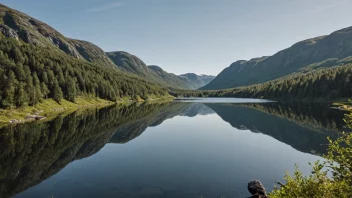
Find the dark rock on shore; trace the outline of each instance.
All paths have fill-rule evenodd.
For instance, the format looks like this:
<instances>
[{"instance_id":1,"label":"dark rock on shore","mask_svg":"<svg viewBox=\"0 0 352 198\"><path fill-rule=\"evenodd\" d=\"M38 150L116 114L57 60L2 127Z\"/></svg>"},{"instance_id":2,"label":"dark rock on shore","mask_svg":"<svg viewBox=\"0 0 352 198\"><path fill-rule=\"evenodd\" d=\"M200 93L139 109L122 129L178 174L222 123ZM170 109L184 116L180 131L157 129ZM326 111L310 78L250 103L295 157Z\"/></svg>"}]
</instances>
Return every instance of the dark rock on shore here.
<instances>
[{"instance_id":1,"label":"dark rock on shore","mask_svg":"<svg viewBox=\"0 0 352 198\"><path fill-rule=\"evenodd\" d=\"M247 187L249 192L253 195L252 196L251 198L267 198L266 191L264 187L260 181L256 180L254 181L252 181L248 183L248 187Z\"/></svg>"}]
</instances>

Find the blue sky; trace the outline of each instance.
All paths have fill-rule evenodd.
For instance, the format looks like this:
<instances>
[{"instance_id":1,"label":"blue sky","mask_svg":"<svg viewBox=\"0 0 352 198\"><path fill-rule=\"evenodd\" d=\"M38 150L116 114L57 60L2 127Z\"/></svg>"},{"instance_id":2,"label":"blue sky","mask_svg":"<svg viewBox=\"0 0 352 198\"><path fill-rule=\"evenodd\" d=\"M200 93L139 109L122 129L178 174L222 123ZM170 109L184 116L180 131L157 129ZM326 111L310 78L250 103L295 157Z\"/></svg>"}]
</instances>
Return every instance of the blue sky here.
<instances>
[{"instance_id":1,"label":"blue sky","mask_svg":"<svg viewBox=\"0 0 352 198\"><path fill-rule=\"evenodd\" d=\"M200 74L217 74L236 60L245 60L256 57L273 54L301 40L327 34L345 27L352 26L351 0L98 0L0 0L1 3L28 14L47 23L68 37L89 41L99 46L106 51L126 51L139 57L148 65L158 65L167 71L178 74L192 72Z\"/></svg>"}]
</instances>

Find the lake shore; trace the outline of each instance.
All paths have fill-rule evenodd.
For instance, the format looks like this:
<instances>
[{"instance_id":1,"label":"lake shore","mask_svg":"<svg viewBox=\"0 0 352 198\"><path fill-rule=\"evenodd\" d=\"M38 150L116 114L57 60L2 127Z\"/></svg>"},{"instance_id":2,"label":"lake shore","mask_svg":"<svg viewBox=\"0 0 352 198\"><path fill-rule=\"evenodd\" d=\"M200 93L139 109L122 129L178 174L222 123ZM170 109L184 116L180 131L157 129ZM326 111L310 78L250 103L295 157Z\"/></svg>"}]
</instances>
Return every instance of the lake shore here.
<instances>
[{"instance_id":1,"label":"lake shore","mask_svg":"<svg viewBox=\"0 0 352 198\"><path fill-rule=\"evenodd\" d=\"M117 104L122 105L127 105L136 102L147 102L172 100L173 98L168 96L164 96L166 97L153 98L146 100L141 99L135 100L124 98L120 99L115 102L93 97L77 97L75 103L65 100L63 100L59 103L51 99L46 99L34 106L29 106L24 108L8 109L0 109L0 127L2 127L11 124L21 124L36 121L45 120L49 120L54 118L59 115L72 113L78 110L93 108L101 108Z\"/></svg>"}]
</instances>

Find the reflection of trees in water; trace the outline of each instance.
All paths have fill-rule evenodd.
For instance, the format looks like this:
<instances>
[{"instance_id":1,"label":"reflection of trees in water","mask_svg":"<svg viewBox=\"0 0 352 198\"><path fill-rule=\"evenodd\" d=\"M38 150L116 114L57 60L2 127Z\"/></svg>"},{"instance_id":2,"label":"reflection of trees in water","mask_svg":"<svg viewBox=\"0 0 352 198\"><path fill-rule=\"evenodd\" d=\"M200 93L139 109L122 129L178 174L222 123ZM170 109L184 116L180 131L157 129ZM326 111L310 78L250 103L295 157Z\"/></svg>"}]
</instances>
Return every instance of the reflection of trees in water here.
<instances>
[{"instance_id":1,"label":"reflection of trees in water","mask_svg":"<svg viewBox=\"0 0 352 198\"><path fill-rule=\"evenodd\" d=\"M244 104L244 106L253 108L267 113L271 115L279 116L295 123L306 127L319 132L339 132L343 131L344 124L343 120L344 116L344 112L334 109L330 108L330 105L326 103L265 103L259 104Z\"/></svg>"},{"instance_id":2,"label":"reflection of trees in water","mask_svg":"<svg viewBox=\"0 0 352 198\"><path fill-rule=\"evenodd\" d=\"M283 104L275 103L267 104L205 104L211 108L225 121L229 123L234 127L241 130L248 130L255 132L262 133L271 136L280 141L290 145L296 149L305 152L320 154L326 151L327 136L334 138L338 135L335 131L337 131L343 126L339 120L339 116L343 116L343 112L330 111L327 109L312 107L308 108L304 105L292 106L284 106ZM329 124L324 124L325 120Z\"/></svg>"},{"instance_id":3,"label":"reflection of trees in water","mask_svg":"<svg viewBox=\"0 0 352 198\"><path fill-rule=\"evenodd\" d=\"M60 116L51 121L45 122L35 122L21 125L5 127L0 129L0 197L9 197L41 182L59 171L72 161L90 156L98 152L125 123L134 123L134 121L142 119L152 119L148 123L153 123L158 116L160 112L165 112L167 108L173 111L185 106L167 103L155 103L153 104L144 104L140 105L136 104L123 107L111 107L98 110L88 110L84 112L70 114L64 117ZM130 140L130 136L122 136L117 142L125 142ZM129 128L125 133L135 134L134 128Z\"/></svg>"},{"instance_id":4,"label":"reflection of trees in water","mask_svg":"<svg viewBox=\"0 0 352 198\"><path fill-rule=\"evenodd\" d=\"M90 156L99 151L107 142L118 143L124 143L132 140L144 132L147 127L159 125L165 120L178 115L191 117L200 114L204 115L216 112L222 119L239 129L248 129L254 132L265 133L302 151L309 152L314 149L319 153L324 152L324 148L319 145L326 140L326 135L308 128L312 125L319 125L326 131L339 127L339 123L333 120L334 114L319 113L318 109L314 109L310 112L304 112L305 107L294 111L294 107L276 106L278 104L264 104L238 105L178 103L167 103L137 104L121 107L114 106L97 110L89 110L78 112L65 116L60 116L50 121L42 122L37 122L14 126L5 127L0 129L0 197L9 197L39 183L57 173L72 161Z\"/></svg>"}]
</instances>

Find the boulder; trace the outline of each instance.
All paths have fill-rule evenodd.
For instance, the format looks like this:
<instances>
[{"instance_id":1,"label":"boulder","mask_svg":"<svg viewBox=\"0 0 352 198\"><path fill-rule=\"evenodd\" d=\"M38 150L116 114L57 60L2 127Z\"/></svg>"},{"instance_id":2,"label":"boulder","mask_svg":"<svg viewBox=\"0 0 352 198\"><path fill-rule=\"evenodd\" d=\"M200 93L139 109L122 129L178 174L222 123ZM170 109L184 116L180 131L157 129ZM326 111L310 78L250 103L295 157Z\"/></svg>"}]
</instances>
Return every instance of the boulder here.
<instances>
[{"instance_id":1,"label":"boulder","mask_svg":"<svg viewBox=\"0 0 352 198\"><path fill-rule=\"evenodd\" d=\"M252 181L248 183L248 187L247 187L249 192L253 195L252 196L251 198L267 198L266 191L264 187L260 181L256 180L254 181Z\"/></svg>"},{"instance_id":2,"label":"boulder","mask_svg":"<svg viewBox=\"0 0 352 198\"><path fill-rule=\"evenodd\" d=\"M0 24L0 31L3 35L7 37L14 38L18 39L19 37L16 31L6 25L2 24Z\"/></svg>"}]
</instances>

